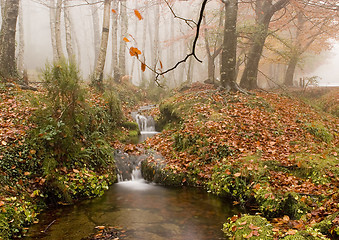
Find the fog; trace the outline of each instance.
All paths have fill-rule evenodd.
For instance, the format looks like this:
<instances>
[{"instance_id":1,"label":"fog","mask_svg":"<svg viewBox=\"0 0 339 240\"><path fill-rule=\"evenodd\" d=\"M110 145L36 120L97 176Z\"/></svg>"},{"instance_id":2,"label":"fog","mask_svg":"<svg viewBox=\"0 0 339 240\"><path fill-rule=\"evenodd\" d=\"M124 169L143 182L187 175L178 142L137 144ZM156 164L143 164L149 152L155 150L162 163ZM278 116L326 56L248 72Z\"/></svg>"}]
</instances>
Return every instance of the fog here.
<instances>
[{"instance_id":1,"label":"fog","mask_svg":"<svg viewBox=\"0 0 339 240\"><path fill-rule=\"evenodd\" d=\"M339 86L339 42L335 42L333 48L329 53L330 57L325 60L325 62L316 68L315 71L309 74L311 76L318 76L320 77L319 81L319 85L322 86Z\"/></svg>"},{"instance_id":2,"label":"fog","mask_svg":"<svg viewBox=\"0 0 339 240\"><path fill-rule=\"evenodd\" d=\"M154 48L154 22L159 18L159 46L157 50L158 66L160 60L165 70L171 67L188 53L195 33L184 21L175 18L163 1L158 15L155 11L154 1L148 1L150 6L146 9L144 5L145 0L132 0L124 2L128 16L128 37L132 42L125 43L126 53L126 75L132 75L131 81L138 86L142 79L146 77L149 82L153 76L151 71L142 72L138 61L128 53L128 47L138 47L143 53L143 57L148 65L154 66L153 54ZM25 67L31 75L36 72L43 68L47 61L51 62L53 58L50 29L49 8L38 2L45 2L40 0L22 0L24 29L25 47L24 59ZM90 74L94 71L95 56L92 15L89 5L70 7L73 29L78 42L74 41L74 50L77 54L79 66L83 78L88 80ZM326 60L312 72L303 72L301 76L320 76L320 85L327 86L339 85L339 42L337 42ZM194 60L191 69L192 81L204 81L207 77L207 63L203 37L200 37L198 44L197 55L203 61L202 65ZM172 9L180 16L196 20L201 1L177 1ZM188 78L188 63L182 65L174 71L164 77L170 86L177 86ZM107 53L105 71L106 77L112 76L112 37L110 33ZM220 8L220 1L211 1L206 12L210 13ZM97 5L100 21L99 25L101 32L103 3ZM64 53L66 53L64 24L62 19L61 25ZM138 9L144 17L140 22L134 14L134 9ZM220 58L216 58L216 77L219 77L218 62ZM79 4L85 2L80 0L73 0L72 3ZM146 24L146 37L144 37L144 24ZM124 37L119 35L118 40Z\"/></svg>"}]
</instances>

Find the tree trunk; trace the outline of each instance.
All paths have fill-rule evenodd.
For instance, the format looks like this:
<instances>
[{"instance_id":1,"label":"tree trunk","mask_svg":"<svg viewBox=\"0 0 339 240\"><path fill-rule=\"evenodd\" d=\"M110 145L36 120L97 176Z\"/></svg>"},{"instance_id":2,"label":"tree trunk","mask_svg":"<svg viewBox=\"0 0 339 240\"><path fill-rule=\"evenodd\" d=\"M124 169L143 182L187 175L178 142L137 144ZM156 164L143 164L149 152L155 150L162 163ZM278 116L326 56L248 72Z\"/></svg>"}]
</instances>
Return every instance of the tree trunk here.
<instances>
[{"instance_id":1,"label":"tree trunk","mask_svg":"<svg viewBox=\"0 0 339 240\"><path fill-rule=\"evenodd\" d=\"M123 0L120 0L120 17L121 37L119 53L119 68L121 76L126 75L126 51L125 42L122 38L127 37L128 25L127 10L126 6L123 6L122 1Z\"/></svg>"},{"instance_id":2,"label":"tree trunk","mask_svg":"<svg viewBox=\"0 0 339 240\"><path fill-rule=\"evenodd\" d=\"M50 24L51 38L51 42L53 53L53 60L55 63L58 59L58 54L56 44L56 36L55 31L56 27L55 25L56 21L55 0L50 0L50 5L49 9L50 13Z\"/></svg>"},{"instance_id":3,"label":"tree trunk","mask_svg":"<svg viewBox=\"0 0 339 240\"><path fill-rule=\"evenodd\" d=\"M59 60L63 58L64 58L63 50L62 46L61 35L61 20L62 6L63 0L57 0L56 12L55 19L55 37L56 41L57 59Z\"/></svg>"},{"instance_id":4,"label":"tree trunk","mask_svg":"<svg viewBox=\"0 0 339 240\"><path fill-rule=\"evenodd\" d=\"M295 71L298 61L298 57L295 56L291 58L288 64L288 66L286 72L285 81L285 85L290 87L294 85L294 75Z\"/></svg>"},{"instance_id":5,"label":"tree trunk","mask_svg":"<svg viewBox=\"0 0 339 240\"><path fill-rule=\"evenodd\" d=\"M73 44L72 33L72 23L71 16L69 8L69 1L65 0L67 1L64 1L64 20L65 24L66 42L66 48L69 61L75 62L75 56Z\"/></svg>"},{"instance_id":6,"label":"tree trunk","mask_svg":"<svg viewBox=\"0 0 339 240\"><path fill-rule=\"evenodd\" d=\"M271 19L275 13L285 7L290 0L278 0L273 5L272 0L269 1L265 0L256 0L255 4L256 4L257 30L254 34L252 41L252 46L249 52L245 68L240 82L240 86L249 89L254 89L258 88L257 82L257 78L259 65L265 42L268 34L268 30Z\"/></svg>"},{"instance_id":7,"label":"tree trunk","mask_svg":"<svg viewBox=\"0 0 339 240\"><path fill-rule=\"evenodd\" d=\"M236 29L238 9L238 0L229 0L225 5L225 12L226 10L225 18L224 33L224 37L222 49L221 63L221 67L220 71L221 79L220 79L222 87L223 87L229 90L235 91L239 89L236 83L236 63L237 55L236 51L237 47L237 38Z\"/></svg>"},{"instance_id":8,"label":"tree trunk","mask_svg":"<svg viewBox=\"0 0 339 240\"><path fill-rule=\"evenodd\" d=\"M22 2L20 2L19 9L19 25L18 23L19 31L19 47L17 60L18 62L18 71L20 76L22 77L24 72L24 49L25 45L24 38L24 26L23 17Z\"/></svg>"},{"instance_id":9,"label":"tree trunk","mask_svg":"<svg viewBox=\"0 0 339 240\"><path fill-rule=\"evenodd\" d=\"M121 76L120 73L118 65L118 20L118 14L113 12L112 17L112 53L111 72L113 75L114 80L115 82L119 82ZM119 5L117 0L114 0L112 4L113 4L112 7L117 13Z\"/></svg>"},{"instance_id":10,"label":"tree trunk","mask_svg":"<svg viewBox=\"0 0 339 240\"><path fill-rule=\"evenodd\" d=\"M94 56L95 56L94 60L95 64L97 62L100 49L100 35L99 18L98 8L96 5L92 5L91 7L92 21L93 27L94 51ZM91 1L94 3L95 0ZM116 2L115 0L114 2Z\"/></svg>"},{"instance_id":11,"label":"tree trunk","mask_svg":"<svg viewBox=\"0 0 339 240\"><path fill-rule=\"evenodd\" d=\"M106 58L108 41L109 33L110 22L111 0L105 0L104 3L104 8L103 25L101 39L100 50L98 58L95 69L93 82L96 87L100 90L103 90L103 77Z\"/></svg>"},{"instance_id":12,"label":"tree trunk","mask_svg":"<svg viewBox=\"0 0 339 240\"><path fill-rule=\"evenodd\" d=\"M148 17L143 20L144 21L143 26L143 34L142 49L144 52L143 56L144 56L143 62L144 61L146 61L146 57L145 53L147 40L147 23L149 20L149 18ZM146 74L144 73L142 73L141 84L140 82L139 86L144 87L148 86L147 85L147 81ZM148 1L145 1L145 16L148 16Z\"/></svg>"},{"instance_id":13,"label":"tree trunk","mask_svg":"<svg viewBox=\"0 0 339 240\"><path fill-rule=\"evenodd\" d=\"M15 42L17 20L18 16L19 8L19 0L7 0L5 6L5 15L1 26L0 37L0 77L4 80L8 78L17 78L18 76L17 69L17 65L15 55L16 40Z\"/></svg>"}]
</instances>

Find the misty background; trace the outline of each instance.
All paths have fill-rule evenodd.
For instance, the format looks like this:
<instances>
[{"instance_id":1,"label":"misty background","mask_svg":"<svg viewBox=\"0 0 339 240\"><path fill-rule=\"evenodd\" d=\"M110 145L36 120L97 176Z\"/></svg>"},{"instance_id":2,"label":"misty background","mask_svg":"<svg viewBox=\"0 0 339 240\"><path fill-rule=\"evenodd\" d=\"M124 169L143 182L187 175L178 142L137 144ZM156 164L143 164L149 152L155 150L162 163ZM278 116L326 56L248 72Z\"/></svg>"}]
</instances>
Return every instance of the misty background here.
<instances>
[{"instance_id":1,"label":"misty background","mask_svg":"<svg viewBox=\"0 0 339 240\"><path fill-rule=\"evenodd\" d=\"M157 14L155 1L149 1L150 3L146 8L143 1L125 1L124 4L127 9L128 19L128 36L119 36L118 39L126 37L132 42L126 43L126 74L132 76L131 81L136 85L140 85L142 77L152 82L153 73L147 70L143 73L140 69L140 63L133 57L129 55L128 48L132 46L137 47L144 53L146 64L154 65L151 55L155 44L152 40L154 36L154 21L159 17L159 40L158 59L166 69L171 67L188 53L195 33L185 22L174 18L167 5L161 3L159 14ZM50 27L49 8L35 0L22 0L25 45L24 56L24 64L31 78L36 78L40 69L44 67L47 61L53 61ZM82 1L75 0L73 5L79 5L70 8L71 16L76 37L75 51L79 57L78 61L80 70L85 81L94 70L95 58L93 24L91 8ZM333 42L333 49L325 53L309 68L297 71L295 79L305 76L320 76L319 85L328 86L339 86L339 73L338 69L339 61L339 42ZM199 58L203 60L202 64L193 60L191 72L192 81L204 81L207 77L207 65L206 54L203 48L203 40L200 36L198 54ZM179 1L173 6L173 10L181 17L197 19L200 1ZM188 73L188 62L165 76L169 86L174 87L185 81ZM110 33L105 69L106 77L112 75L112 39ZM211 12L220 8L220 4L217 0L208 4L207 11ZM95 5L99 15L99 23L101 32L103 3ZM134 9L138 9L144 18L141 22L134 14ZM216 77L219 78L218 62L220 58L216 58ZM62 27L62 39L65 40L65 29ZM146 24L146 37L144 37L144 24ZM62 15L61 26L64 24ZM66 53L65 41L63 47ZM310 62L314 56L310 56ZM115 13L111 13L113 18Z\"/></svg>"}]
</instances>

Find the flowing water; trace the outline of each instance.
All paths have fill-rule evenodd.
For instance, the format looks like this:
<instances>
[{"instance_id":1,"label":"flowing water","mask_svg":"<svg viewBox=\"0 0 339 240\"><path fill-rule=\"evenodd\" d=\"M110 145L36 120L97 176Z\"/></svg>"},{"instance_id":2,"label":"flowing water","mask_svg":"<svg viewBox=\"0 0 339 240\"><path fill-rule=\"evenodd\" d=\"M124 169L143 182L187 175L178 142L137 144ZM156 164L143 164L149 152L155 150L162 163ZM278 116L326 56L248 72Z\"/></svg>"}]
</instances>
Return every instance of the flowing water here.
<instances>
[{"instance_id":1,"label":"flowing water","mask_svg":"<svg viewBox=\"0 0 339 240\"><path fill-rule=\"evenodd\" d=\"M40 216L40 223L32 227L29 232L30 239L67 240L75 240L88 236L93 232L95 227L101 225L118 226L125 230L127 237L122 239L139 240L163 240L167 239L184 240L208 240L225 239L221 231L223 222L230 216L234 215L238 212L230 202L223 202L222 200L199 189L185 188L168 188L145 182L143 179L137 177L138 172L135 172L135 178L131 181L120 182L113 185L103 197L91 200L84 201L73 206L67 206L44 213ZM51 225L44 233L40 232L45 230L50 223Z\"/></svg>"},{"instance_id":2,"label":"flowing water","mask_svg":"<svg viewBox=\"0 0 339 240\"><path fill-rule=\"evenodd\" d=\"M40 223L31 227L27 239L66 240L79 240L92 234L96 226L104 225L122 228L127 236L122 239L135 240L207 240L226 239L221 231L222 225L228 217L240 212L229 201L225 201L200 189L186 188L170 188L148 183L142 178L137 166L146 156L130 156L125 153L117 151L115 155L118 167L121 171L119 175L120 181L112 186L102 197L91 200L87 200L72 206L66 206L40 214ZM146 120L145 127L149 127ZM155 130L148 128L147 130Z\"/></svg>"}]
</instances>

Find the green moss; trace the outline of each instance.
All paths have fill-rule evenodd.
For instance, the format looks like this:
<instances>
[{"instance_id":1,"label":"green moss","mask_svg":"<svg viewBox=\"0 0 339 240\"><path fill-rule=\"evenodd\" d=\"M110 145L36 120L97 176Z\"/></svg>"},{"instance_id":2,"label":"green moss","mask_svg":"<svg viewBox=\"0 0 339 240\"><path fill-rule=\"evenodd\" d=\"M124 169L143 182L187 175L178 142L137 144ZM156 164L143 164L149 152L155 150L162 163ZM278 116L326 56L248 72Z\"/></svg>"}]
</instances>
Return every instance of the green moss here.
<instances>
[{"instance_id":1,"label":"green moss","mask_svg":"<svg viewBox=\"0 0 339 240\"><path fill-rule=\"evenodd\" d=\"M133 122L124 122L123 124L122 122L122 127L123 127L130 130L137 130L135 131L139 130L139 127L137 123Z\"/></svg>"},{"instance_id":2,"label":"green moss","mask_svg":"<svg viewBox=\"0 0 339 240\"><path fill-rule=\"evenodd\" d=\"M132 137L137 137L139 134L139 130L132 130L130 131L129 132L129 136Z\"/></svg>"},{"instance_id":3,"label":"green moss","mask_svg":"<svg viewBox=\"0 0 339 240\"><path fill-rule=\"evenodd\" d=\"M223 231L226 236L230 237L235 240L250 239L273 240L273 233L272 229L273 229L272 225L264 218L260 216L246 215L240 218L233 222L231 217L223 226Z\"/></svg>"},{"instance_id":4,"label":"green moss","mask_svg":"<svg viewBox=\"0 0 339 240\"><path fill-rule=\"evenodd\" d=\"M324 142L329 143L332 141L333 137L333 136L324 125L318 122L314 122L312 123L307 123L306 126L307 131L313 135L319 140Z\"/></svg>"},{"instance_id":5,"label":"green moss","mask_svg":"<svg viewBox=\"0 0 339 240\"><path fill-rule=\"evenodd\" d=\"M326 155L324 154L316 154L305 153L301 154L297 154L290 157L297 160L299 167L291 170L296 176L307 179L311 179L313 183L319 184L323 184L330 183L332 178L339 177L339 168L337 167L339 163L339 159L331 154ZM328 152L338 152L338 149L333 149L333 151Z\"/></svg>"},{"instance_id":6,"label":"green moss","mask_svg":"<svg viewBox=\"0 0 339 240\"><path fill-rule=\"evenodd\" d=\"M293 235L289 235L284 237L283 240L329 240L329 238L328 238L321 233L311 228L307 228L307 229L302 231L298 231Z\"/></svg>"},{"instance_id":7,"label":"green moss","mask_svg":"<svg viewBox=\"0 0 339 240\"><path fill-rule=\"evenodd\" d=\"M335 219L339 219L339 212L338 212L329 216L322 221L318 223L313 226L313 229L319 230L322 233L331 236L335 237L339 237L339 228L338 223L336 226L334 222Z\"/></svg>"},{"instance_id":8,"label":"green moss","mask_svg":"<svg viewBox=\"0 0 339 240\"><path fill-rule=\"evenodd\" d=\"M143 178L148 181L163 184L161 185L174 186L182 186L186 181L186 177L184 174L180 173L175 173L164 169L164 165L157 164L152 162L149 162L146 160L141 163L141 170Z\"/></svg>"}]
</instances>

